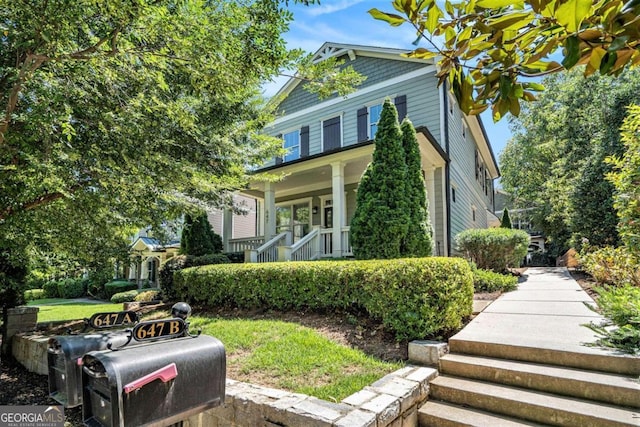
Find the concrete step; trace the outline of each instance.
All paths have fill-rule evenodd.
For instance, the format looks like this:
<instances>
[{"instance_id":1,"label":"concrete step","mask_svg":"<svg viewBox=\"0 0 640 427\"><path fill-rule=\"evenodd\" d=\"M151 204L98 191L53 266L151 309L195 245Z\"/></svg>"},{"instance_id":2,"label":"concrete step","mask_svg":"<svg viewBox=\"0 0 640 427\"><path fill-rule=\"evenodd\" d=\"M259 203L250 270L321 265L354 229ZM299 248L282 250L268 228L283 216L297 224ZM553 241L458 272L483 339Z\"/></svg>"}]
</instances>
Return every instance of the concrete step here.
<instances>
[{"instance_id":1,"label":"concrete step","mask_svg":"<svg viewBox=\"0 0 640 427\"><path fill-rule=\"evenodd\" d=\"M586 370L605 372L623 375L640 376L640 357L625 354L612 351L606 351L589 347L585 347L579 351L570 351L554 348L546 348L539 346L532 346L508 344L509 340L506 339L502 342L474 339L466 339L455 336L449 340L450 353L457 353L528 362L568 367Z\"/></svg>"},{"instance_id":2,"label":"concrete step","mask_svg":"<svg viewBox=\"0 0 640 427\"><path fill-rule=\"evenodd\" d=\"M640 426L640 411L631 410L600 403L565 397L537 391L531 391L504 385L500 385L448 376L439 376L430 383L430 399L439 400L461 405L467 405L477 409L497 414L558 426L603 427Z\"/></svg>"},{"instance_id":3,"label":"concrete step","mask_svg":"<svg viewBox=\"0 0 640 427\"><path fill-rule=\"evenodd\" d=\"M621 406L640 408L640 379L615 374L603 373L553 366L458 354L449 354L440 359L440 369L442 373L460 377L470 378L567 396L603 402Z\"/></svg>"},{"instance_id":4,"label":"concrete step","mask_svg":"<svg viewBox=\"0 0 640 427\"><path fill-rule=\"evenodd\" d=\"M429 401L418 410L418 426L423 427L503 427L543 426L543 424L533 423L509 417L505 417L474 409L460 406L438 401Z\"/></svg>"}]
</instances>

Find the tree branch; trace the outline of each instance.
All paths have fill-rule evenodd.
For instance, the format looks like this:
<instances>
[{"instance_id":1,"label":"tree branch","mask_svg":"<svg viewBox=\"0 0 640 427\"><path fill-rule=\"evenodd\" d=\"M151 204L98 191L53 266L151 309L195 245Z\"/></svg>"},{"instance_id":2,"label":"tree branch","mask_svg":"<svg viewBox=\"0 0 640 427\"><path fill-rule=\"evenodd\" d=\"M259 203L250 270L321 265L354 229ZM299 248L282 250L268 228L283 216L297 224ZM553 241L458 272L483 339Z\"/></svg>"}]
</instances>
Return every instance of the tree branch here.
<instances>
[{"instance_id":1,"label":"tree branch","mask_svg":"<svg viewBox=\"0 0 640 427\"><path fill-rule=\"evenodd\" d=\"M80 189L81 185L77 184L69 189L66 193L58 192L48 193L40 196L32 200L15 207L8 207L0 211L0 221L2 221L18 212L29 211L63 198L69 193L72 193Z\"/></svg>"}]
</instances>

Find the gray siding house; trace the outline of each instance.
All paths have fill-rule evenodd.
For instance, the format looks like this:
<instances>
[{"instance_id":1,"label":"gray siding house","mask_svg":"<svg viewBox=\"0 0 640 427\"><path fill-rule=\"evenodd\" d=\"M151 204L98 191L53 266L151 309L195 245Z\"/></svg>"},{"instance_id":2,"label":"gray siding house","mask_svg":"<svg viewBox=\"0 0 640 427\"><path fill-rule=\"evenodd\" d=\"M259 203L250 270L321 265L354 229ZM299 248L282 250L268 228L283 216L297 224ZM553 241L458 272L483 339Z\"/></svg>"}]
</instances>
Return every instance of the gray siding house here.
<instances>
[{"instance_id":1,"label":"gray siding house","mask_svg":"<svg viewBox=\"0 0 640 427\"><path fill-rule=\"evenodd\" d=\"M283 86L275 99L281 99L278 118L265 129L267 133L282 138L283 145L288 151L284 157L274 159L255 172L256 178L242 194L256 199L256 236L239 239L223 236L229 251L245 251L246 261L301 260L352 255L349 237L349 225L355 209L356 192L361 175L372 158L373 141L382 104L386 98L393 99L401 118L408 116L416 127L434 235L434 255L448 256L454 253L452 238L462 230L470 228L486 228L494 210L494 179L499 178L499 169L479 116L465 116L445 88L437 86L436 67L432 61L401 57L404 51L396 49L329 43L325 43L315 55L317 61L336 56L368 78L348 97L337 96L322 100L304 89L304 82L293 78ZM264 174L276 174L284 176L279 182L266 182L259 177Z\"/></svg>"}]
</instances>

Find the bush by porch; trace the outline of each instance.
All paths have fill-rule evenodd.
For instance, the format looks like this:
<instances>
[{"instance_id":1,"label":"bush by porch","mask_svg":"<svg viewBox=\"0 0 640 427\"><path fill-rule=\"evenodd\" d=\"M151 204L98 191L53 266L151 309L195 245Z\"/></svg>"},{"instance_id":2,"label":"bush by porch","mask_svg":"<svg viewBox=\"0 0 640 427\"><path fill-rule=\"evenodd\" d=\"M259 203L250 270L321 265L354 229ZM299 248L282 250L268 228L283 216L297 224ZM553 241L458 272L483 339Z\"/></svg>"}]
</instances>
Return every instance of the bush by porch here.
<instances>
[{"instance_id":1,"label":"bush by porch","mask_svg":"<svg viewBox=\"0 0 640 427\"><path fill-rule=\"evenodd\" d=\"M344 310L358 310L366 313L394 332L398 340L433 338L461 327L464 319L472 314L473 282L471 270L466 260L453 258L414 258L393 260L375 260L344 262L324 261L311 262L213 265L191 268L175 272L174 283L176 293L180 298L212 307L262 308L280 310L298 310L303 309L319 311Z\"/></svg>"}]
</instances>

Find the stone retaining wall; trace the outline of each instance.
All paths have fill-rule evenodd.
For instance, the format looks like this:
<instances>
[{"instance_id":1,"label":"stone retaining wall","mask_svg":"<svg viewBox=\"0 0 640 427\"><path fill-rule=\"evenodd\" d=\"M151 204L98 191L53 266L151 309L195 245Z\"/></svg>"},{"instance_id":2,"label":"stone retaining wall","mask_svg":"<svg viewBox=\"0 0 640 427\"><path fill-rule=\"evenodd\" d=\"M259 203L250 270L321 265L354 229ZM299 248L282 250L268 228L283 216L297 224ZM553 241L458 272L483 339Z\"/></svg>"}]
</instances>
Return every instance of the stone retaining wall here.
<instances>
[{"instance_id":1,"label":"stone retaining wall","mask_svg":"<svg viewBox=\"0 0 640 427\"><path fill-rule=\"evenodd\" d=\"M212 409L192 417L184 422L184 427L381 427L418 427L418 408L428 399L428 382L437 376L437 371L432 368L409 366L386 376L369 386L337 403L325 401L310 396L263 387L227 379L225 404L221 407Z\"/></svg>"},{"instance_id":2,"label":"stone retaining wall","mask_svg":"<svg viewBox=\"0 0 640 427\"><path fill-rule=\"evenodd\" d=\"M9 308L7 311L8 317L6 325L5 325L7 341L2 343L3 351L10 349L12 339L16 333L35 330L37 322L37 314L40 309L36 307L20 306L13 308Z\"/></svg>"}]
</instances>

